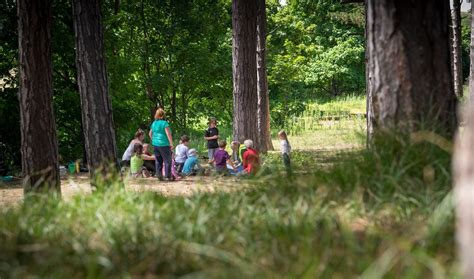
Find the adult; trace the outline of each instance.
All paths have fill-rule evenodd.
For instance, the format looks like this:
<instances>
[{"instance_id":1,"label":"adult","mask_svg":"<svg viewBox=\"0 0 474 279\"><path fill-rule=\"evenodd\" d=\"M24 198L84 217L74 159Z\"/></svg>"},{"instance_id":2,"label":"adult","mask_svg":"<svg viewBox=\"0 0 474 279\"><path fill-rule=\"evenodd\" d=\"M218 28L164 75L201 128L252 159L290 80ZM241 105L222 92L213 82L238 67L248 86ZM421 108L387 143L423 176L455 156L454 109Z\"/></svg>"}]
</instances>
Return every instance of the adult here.
<instances>
[{"instance_id":1,"label":"adult","mask_svg":"<svg viewBox=\"0 0 474 279\"><path fill-rule=\"evenodd\" d=\"M244 141L244 144L246 148L246 150L243 155L243 167L245 172L252 175L255 175L258 171L260 167L260 161L258 153L253 147L254 147L253 141L249 139L248 139Z\"/></svg>"},{"instance_id":2,"label":"adult","mask_svg":"<svg viewBox=\"0 0 474 279\"><path fill-rule=\"evenodd\" d=\"M129 144L122 157L121 166L124 167L129 167L132 154L134 150L134 145L137 143L143 144L144 139L145 135L144 131L142 129L138 129L136 132L134 137Z\"/></svg>"},{"instance_id":3,"label":"adult","mask_svg":"<svg viewBox=\"0 0 474 279\"><path fill-rule=\"evenodd\" d=\"M154 148L156 174L159 180L163 180L162 172L161 171L164 163L165 171L165 176L167 180L172 181L176 179L172 175L171 169L172 165L172 156L173 142L171 130L169 124L165 119L165 112L162 108L158 108L155 114L155 119L151 126L149 134Z\"/></svg>"}]
</instances>

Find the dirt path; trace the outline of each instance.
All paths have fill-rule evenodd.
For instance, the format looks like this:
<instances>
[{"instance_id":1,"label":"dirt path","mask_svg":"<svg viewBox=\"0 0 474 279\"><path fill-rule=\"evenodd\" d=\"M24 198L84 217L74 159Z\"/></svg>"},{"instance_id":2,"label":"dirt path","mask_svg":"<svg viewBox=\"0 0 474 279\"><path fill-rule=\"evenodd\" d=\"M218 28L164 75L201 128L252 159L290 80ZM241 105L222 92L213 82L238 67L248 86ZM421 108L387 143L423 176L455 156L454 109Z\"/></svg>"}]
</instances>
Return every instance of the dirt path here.
<instances>
[{"instance_id":1,"label":"dirt path","mask_svg":"<svg viewBox=\"0 0 474 279\"><path fill-rule=\"evenodd\" d=\"M194 176L196 177L188 177L172 182L168 182L160 181L155 178L131 179L125 179L124 181L127 189L131 191L154 191L166 196L189 196L196 192L213 192L217 190L230 191L241 189L243 182L234 177ZM87 174L79 174L81 175L67 177L61 180L61 186L62 196L67 200L73 196L79 194L91 194L91 189L89 179ZM10 183L0 184L0 208L17 204L23 200L23 189L20 181Z\"/></svg>"},{"instance_id":2,"label":"dirt path","mask_svg":"<svg viewBox=\"0 0 474 279\"><path fill-rule=\"evenodd\" d=\"M244 179L233 177L199 176L189 177L172 182L162 182L155 178L131 179L124 179L127 190L140 192L143 191L154 191L159 193L164 196L189 196L196 192L234 191L239 190L248 186L248 182ZM338 152L344 151L357 150L359 146L352 144L347 145L322 148L309 148L302 150L296 148L295 151L314 153L314 163L320 167L330 166L335 162L340 160ZM91 193L91 189L88 174L82 173L80 174L66 177L61 179L61 189L63 198L66 200L77 194L87 194ZM4 183L0 182L0 208L17 204L23 200L23 191L21 181Z\"/></svg>"}]
</instances>

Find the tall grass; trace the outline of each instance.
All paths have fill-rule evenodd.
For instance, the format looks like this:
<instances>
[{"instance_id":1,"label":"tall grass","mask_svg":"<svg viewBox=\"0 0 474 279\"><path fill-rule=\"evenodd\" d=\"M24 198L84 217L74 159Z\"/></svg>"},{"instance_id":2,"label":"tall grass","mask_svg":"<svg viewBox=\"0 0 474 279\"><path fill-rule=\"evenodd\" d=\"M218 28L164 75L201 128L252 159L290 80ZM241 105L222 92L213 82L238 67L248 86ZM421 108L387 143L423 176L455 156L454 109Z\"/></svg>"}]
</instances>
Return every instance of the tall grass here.
<instances>
[{"instance_id":1,"label":"tall grass","mask_svg":"<svg viewBox=\"0 0 474 279\"><path fill-rule=\"evenodd\" d=\"M287 120L286 129L291 136L308 136L312 138L310 142L317 146L327 146L336 143L343 143L360 144L360 138L359 134L364 134L366 124L365 115L365 99L360 96L347 96L331 100L321 101L307 104L303 112L299 115L291 117ZM304 146L311 146L311 144L307 144Z\"/></svg>"},{"instance_id":2,"label":"tall grass","mask_svg":"<svg viewBox=\"0 0 474 279\"><path fill-rule=\"evenodd\" d=\"M341 158L342 162L290 179L275 174L263 176L252 181L252 186L236 192L198 193L190 197L164 198L153 192L140 193L125 191L118 182L92 195L74 197L70 202L44 197L27 197L24 203L16 207L0 210L0 277L46 276L51 277L120 277L153 275L164 276L217 277L295 277L318 278L339 277L402 278L451 277L457 274L454 252L452 205L450 198L450 154L429 143L411 143L408 138L383 138L376 149L354 151Z\"/></svg>"}]
</instances>

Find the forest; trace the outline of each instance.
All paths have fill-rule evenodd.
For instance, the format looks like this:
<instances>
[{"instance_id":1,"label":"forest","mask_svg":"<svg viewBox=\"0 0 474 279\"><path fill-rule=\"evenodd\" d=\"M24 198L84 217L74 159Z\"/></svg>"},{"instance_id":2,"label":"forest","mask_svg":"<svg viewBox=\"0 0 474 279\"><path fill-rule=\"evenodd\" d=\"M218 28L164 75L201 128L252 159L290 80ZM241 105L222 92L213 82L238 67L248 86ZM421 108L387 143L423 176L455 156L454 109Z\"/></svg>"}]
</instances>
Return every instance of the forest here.
<instances>
[{"instance_id":1,"label":"forest","mask_svg":"<svg viewBox=\"0 0 474 279\"><path fill-rule=\"evenodd\" d=\"M231 1L143 1L103 2L104 40L118 150L123 151L138 127L148 128L153 119L154 110L159 102L164 105L176 134L202 134L206 119L211 116L220 119L224 129L231 130L232 116L232 46ZM291 117L300 115L305 110L305 105L317 100L325 101L342 96L359 96L365 93L364 34L363 6L355 5L341 5L337 0L320 3L309 1L290 2L283 10L278 1L267 1L268 17L268 73L272 129L276 131L285 127ZM83 157L83 145L79 95L76 74L73 27L70 1L53 1L52 39L54 107L58 133L59 153L64 164ZM2 39L1 68L3 79L1 99L1 120L2 131L0 141L5 166L18 171L20 164L20 142L17 69L18 42L15 1L5 1L1 4L2 14L0 35Z\"/></svg>"},{"instance_id":2,"label":"forest","mask_svg":"<svg viewBox=\"0 0 474 279\"><path fill-rule=\"evenodd\" d=\"M5 0L0 2L0 233L0 277L193 277L430 278L472 278L474 274L474 216L474 174L474 109L472 105L474 68L471 10L462 0L411 1L407 0L113 0Z\"/></svg>"}]
</instances>

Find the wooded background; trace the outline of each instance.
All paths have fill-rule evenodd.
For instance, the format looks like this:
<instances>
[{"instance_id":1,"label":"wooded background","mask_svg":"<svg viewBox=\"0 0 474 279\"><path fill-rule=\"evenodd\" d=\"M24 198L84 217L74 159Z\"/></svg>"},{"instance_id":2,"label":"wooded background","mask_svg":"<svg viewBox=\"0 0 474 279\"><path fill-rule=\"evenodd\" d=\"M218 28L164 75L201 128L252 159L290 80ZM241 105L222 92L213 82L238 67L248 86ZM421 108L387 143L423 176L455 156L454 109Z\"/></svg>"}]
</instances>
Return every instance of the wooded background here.
<instances>
[{"instance_id":1,"label":"wooded background","mask_svg":"<svg viewBox=\"0 0 474 279\"><path fill-rule=\"evenodd\" d=\"M162 0L158 1L103 1L102 8L105 51L110 92L118 150L122 152L138 127L147 128L152 120L152 113L158 103L164 106L176 134L187 133L202 133L204 119L210 116L218 117L221 128L230 129L232 122L232 12L230 0L212 1L203 0L187 1ZM342 5L337 1L292 1L283 7L277 0L267 1L267 60L271 117L273 131L283 127L289 118L302 112L305 104L317 99L329 99L335 96L365 93L364 55L364 8L359 5ZM76 79L75 43L71 1L59 0L52 3L53 98L59 145L60 162L64 163L84 157L84 142L78 83ZM20 135L18 93L18 60L17 13L15 1L1 1L0 30L0 75L2 79L0 94L0 146L2 157L9 169L18 169L20 165Z\"/></svg>"}]
</instances>

